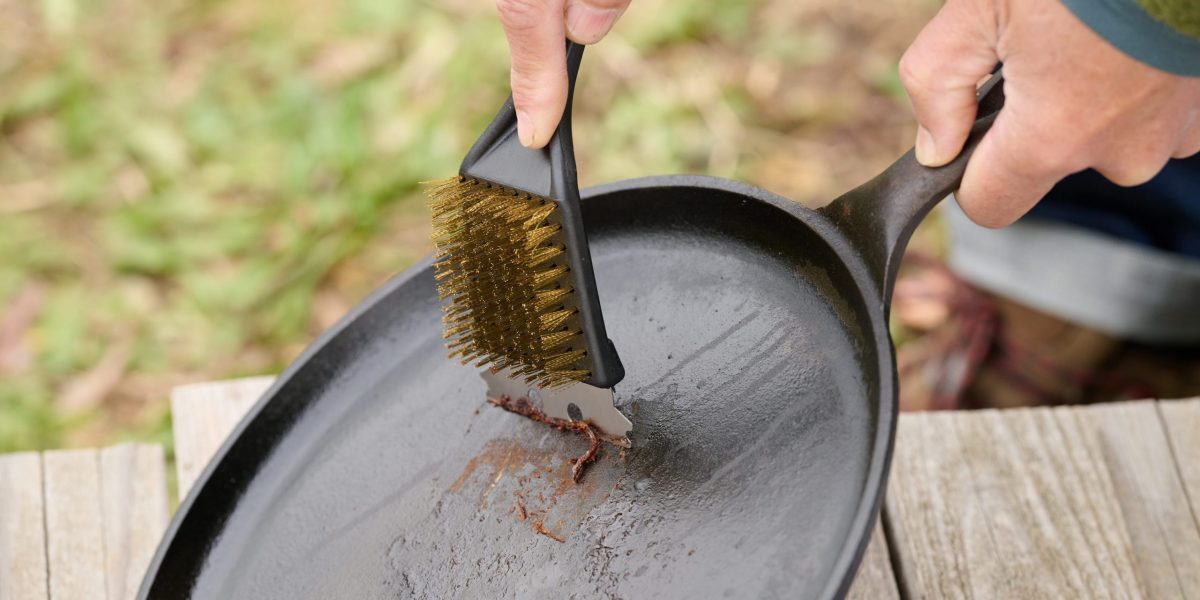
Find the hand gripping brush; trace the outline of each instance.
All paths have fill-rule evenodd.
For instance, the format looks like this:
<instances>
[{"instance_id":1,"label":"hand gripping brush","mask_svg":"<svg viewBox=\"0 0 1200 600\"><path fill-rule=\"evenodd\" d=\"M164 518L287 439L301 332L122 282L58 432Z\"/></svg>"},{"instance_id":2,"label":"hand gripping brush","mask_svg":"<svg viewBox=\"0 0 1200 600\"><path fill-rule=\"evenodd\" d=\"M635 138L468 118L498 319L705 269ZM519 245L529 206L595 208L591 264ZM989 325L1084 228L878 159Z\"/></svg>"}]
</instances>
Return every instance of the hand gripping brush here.
<instances>
[{"instance_id":1,"label":"hand gripping brush","mask_svg":"<svg viewBox=\"0 0 1200 600\"><path fill-rule=\"evenodd\" d=\"M444 334L452 356L477 366L491 365L484 374L491 398L528 396L541 403L547 416L590 421L611 438L624 439L632 424L613 405L612 387L624 377L623 366L605 330L581 214L571 128L571 103L584 46L567 42L568 99L560 125L544 150L527 149L519 143L516 114L511 96L465 157L458 177L431 185L428 192L433 221L438 292L444 304Z\"/></svg>"}]
</instances>

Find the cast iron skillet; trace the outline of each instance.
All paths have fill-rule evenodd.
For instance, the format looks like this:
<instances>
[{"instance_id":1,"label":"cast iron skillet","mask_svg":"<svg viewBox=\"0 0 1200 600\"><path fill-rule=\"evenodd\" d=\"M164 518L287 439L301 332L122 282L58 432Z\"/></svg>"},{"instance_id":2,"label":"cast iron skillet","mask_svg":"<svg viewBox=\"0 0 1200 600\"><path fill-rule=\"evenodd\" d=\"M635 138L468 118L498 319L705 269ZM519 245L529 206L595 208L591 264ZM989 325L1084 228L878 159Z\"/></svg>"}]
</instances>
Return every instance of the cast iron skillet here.
<instances>
[{"instance_id":1,"label":"cast iron skillet","mask_svg":"<svg viewBox=\"0 0 1200 600\"><path fill-rule=\"evenodd\" d=\"M616 396L635 424L632 449L622 454L610 446L577 486L570 481L568 459L582 452L584 441L486 405L478 371L445 359L430 263L413 267L379 290L307 350L251 410L183 503L149 569L141 598L296 598L837 597L845 594L869 537L885 484L896 420L897 377L885 318L898 258L919 218L960 182L967 157L1003 101L998 85L981 106L981 118L962 158L941 169L924 169L908 153L879 177L816 212L749 185L698 176L654 177L592 188L582 203L605 315L629 373Z\"/></svg>"}]
</instances>

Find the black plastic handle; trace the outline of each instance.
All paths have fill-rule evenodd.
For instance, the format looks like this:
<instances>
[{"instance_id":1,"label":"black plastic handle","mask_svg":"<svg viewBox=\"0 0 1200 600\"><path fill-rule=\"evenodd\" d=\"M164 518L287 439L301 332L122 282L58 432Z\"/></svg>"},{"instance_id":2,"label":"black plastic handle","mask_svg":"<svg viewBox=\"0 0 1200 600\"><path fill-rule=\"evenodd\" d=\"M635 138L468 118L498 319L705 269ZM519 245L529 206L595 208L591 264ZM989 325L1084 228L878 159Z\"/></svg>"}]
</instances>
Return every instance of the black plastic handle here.
<instances>
[{"instance_id":1,"label":"black plastic handle","mask_svg":"<svg viewBox=\"0 0 1200 600\"><path fill-rule=\"evenodd\" d=\"M977 117L963 149L957 157L945 166L934 168L925 167L916 160L914 150L910 150L878 176L835 200L821 210L846 236L862 255L863 260L879 288L880 298L885 315L889 312L891 296L900 260L915 228L934 206L960 186L969 159L1004 104L1003 77L998 72L979 88Z\"/></svg>"},{"instance_id":2,"label":"black plastic handle","mask_svg":"<svg viewBox=\"0 0 1200 600\"><path fill-rule=\"evenodd\" d=\"M517 127L517 118L511 94L491 122L467 153L460 167L461 174L486 180L542 197L559 198L566 196L578 197L571 127L571 109L575 84L585 46L566 41L566 59L568 75L568 99L559 126L545 148L529 150L520 144Z\"/></svg>"}]
</instances>

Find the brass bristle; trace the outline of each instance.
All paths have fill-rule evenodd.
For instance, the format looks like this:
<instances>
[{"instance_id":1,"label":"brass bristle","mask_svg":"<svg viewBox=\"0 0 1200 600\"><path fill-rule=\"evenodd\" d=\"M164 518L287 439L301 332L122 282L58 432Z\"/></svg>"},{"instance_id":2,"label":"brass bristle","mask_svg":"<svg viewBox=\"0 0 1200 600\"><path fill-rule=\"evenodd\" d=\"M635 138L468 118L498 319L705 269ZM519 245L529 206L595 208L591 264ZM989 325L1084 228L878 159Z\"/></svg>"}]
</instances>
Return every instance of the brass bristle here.
<instances>
[{"instance_id":1,"label":"brass bristle","mask_svg":"<svg viewBox=\"0 0 1200 600\"><path fill-rule=\"evenodd\" d=\"M539 316L540 324L541 331L557 331L570 317L574 315L574 311L570 310L559 310L543 314Z\"/></svg>"},{"instance_id":2,"label":"brass bristle","mask_svg":"<svg viewBox=\"0 0 1200 600\"><path fill-rule=\"evenodd\" d=\"M562 304L565 298L574 292L571 288L558 288L537 292L534 303L536 312L543 313L549 309Z\"/></svg>"},{"instance_id":3,"label":"brass bristle","mask_svg":"<svg viewBox=\"0 0 1200 600\"><path fill-rule=\"evenodd\" d=\"M542 336L542 346L546 349L551 349L559 347L576 338L581 333L578 331L573 331L569 330L556 332Z\"/></svg>"},{"instance_id":4,"label":"brass bristle","mask_svg":"<svg viewBox=\"0 0 1200 600\"><path fill-rule=\"evenodd\" d=\"M540 289L560 279L567 271L567 267L564 265L552 264L548 267L532 273L534 287Z\"/></svg>"},{"instance_id":5,"label":"brass bristle","mask_svg":"<svg viewBox=\"0 0 1200 600\"><path fill-rule=\"evenodd\" d=\"M577 363L585 355L585 351L581 350L574 350L556 355L546 361L547 368L556 369L566 368Z\"/></svg>"},{"instance_id":6,"label":"brass bristle","mask_svg":"<svg viewBox=\"0 0 1200 600\"><path fill-rule=\"evenodd\" d=\"M527 230L532 230L543 225L547 219L551 216L558 206L550 201L546 203L523 214L525 215L524 228Z\"/></svg>"},{"instance_id":7,"label":"brass bristle","mask_svg":"<svg viewBox=\"0 0 1200 600\"><path fill-rule=\"evenodd\" d=\"M562 228L557 225L550 225L546 226L539 226L530 230L527 235L527 247L532 249L541 245L555 236Z\"/></svg>"},{"instance_id":8,"label":"brass bristle","mask_svg":"<svg viewBox=\"0 0 1200 600\"><path fill-rule=\"evenodd\" d=\"M551 246L544 246L527 251L528 255L529 265L533 267L538 267L558 257L564 253L564 249L559 247Z\"/></svg>"},{"instance_id":9,"label":"brass bristle","mask_svg":"<svg viewBox=\"0 0 1200 600\"><path fill-rule=\"evenodd\" d=\"M435 273L440 298L447 303L443 310L444 334L451 357L468 364L508 367L531 383L550 387L590 377L565 250L560 236L561 225L555 221L557 203L464 176L427 184L436 253Z\"/></svg>"}]
</instances>

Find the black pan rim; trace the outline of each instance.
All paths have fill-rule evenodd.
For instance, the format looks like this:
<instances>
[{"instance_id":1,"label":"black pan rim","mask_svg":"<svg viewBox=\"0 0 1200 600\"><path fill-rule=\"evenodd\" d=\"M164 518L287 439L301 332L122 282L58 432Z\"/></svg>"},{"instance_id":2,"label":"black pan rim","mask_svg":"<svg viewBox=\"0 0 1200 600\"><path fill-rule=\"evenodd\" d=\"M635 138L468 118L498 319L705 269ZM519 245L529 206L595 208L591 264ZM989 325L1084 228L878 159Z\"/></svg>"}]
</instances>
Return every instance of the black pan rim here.
<instances>
[{"instance_id":1,"label":"black pan rim","mask_svg":"<svg viewBox=\"0 0 1200 600\"><path fill-rule=\"evenodd\" d=\"M888 302L868 275L869 271L856 247L836 225L822 214L795 201L747 183L706 175L681 174L652 176L623 180L588 188L585 192L584 199L627 191L651 188L695 188L728 192L734 195L751 198L782 210L810 227L822 237L846 263L846 268L858 287L872 321L870 329L879 363L880 385L878 424L871 454L871 463L867 470L867 482L850 529L851 533L835 564L834 573L819 598L845 598L871 538L872 530L879 516L886 486L897 427L898 393L894 348L884 316ZM885 398L884 390L890 391Z\"/></svg>"},{"instance_id":2,"label":"black pan rim","mask_svg":"<svg viewBox=\"0 0 1200 600\"><path fill-rule=\"evenodd\" d=\"M880 377L878 419L865 485L848 536L820 598L842 598L847 594L871 537L885 490L897 424L898 383L895 373L894 349L884 318L885 301L872 281L857 249L839 229L823 215L796 202L750 184L706 175L661 175L624 180L588 188L582 194L585 210L589 199L618 192L659 188L690 188L724 192L770 205L801 221L824 239L845 263L846 269L857 286L871 320L869 330L874 342ZM429 256L415 263L376 289L332 326L323 332L282 372L235 426L197 478L186 497L182 499L148 567L138 593L138 599L149 598L167 556L174 546L180 530L189 519L195 519L193 507L207 495L218 493L215 481L222 481L227 488L232 481L236 489L223 491L222 496L234 505L252 477L229 477L229 455L282 389L316 357L362 316L411 280L421 276L432 266L433 257ZM205 528L212 534L200 544L205 549L194 570L200 572L210 549L224 527L222 523ZM273 446L257 449L264 459L274 450Z\"/></svg>"}]
</instances>

